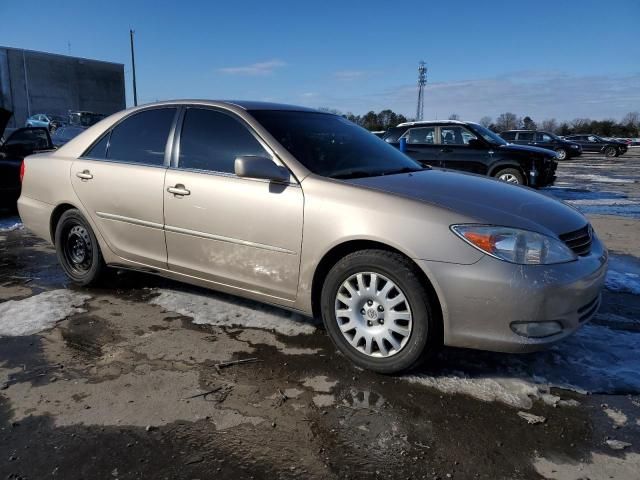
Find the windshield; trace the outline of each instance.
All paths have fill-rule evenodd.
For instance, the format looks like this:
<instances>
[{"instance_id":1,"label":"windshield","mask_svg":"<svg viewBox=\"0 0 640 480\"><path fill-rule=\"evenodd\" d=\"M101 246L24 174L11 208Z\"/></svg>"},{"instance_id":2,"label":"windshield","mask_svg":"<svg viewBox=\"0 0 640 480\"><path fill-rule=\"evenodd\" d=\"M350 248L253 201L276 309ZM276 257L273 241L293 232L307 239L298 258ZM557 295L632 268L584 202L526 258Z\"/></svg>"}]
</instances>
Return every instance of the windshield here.
<instances>
[{"instance_id":1,"label":"windshield","mask_svg":"<svg viewBox=\"0 0 640 480\"><path fill-rule=\"evenodd\" d=\"M250 112L295 158L313 173L333 178L352 178L418 171L425 169L421 165L366 130L341 117L330 114L312 112L257 110Z\"/></svg>"},{"instance_id":2,"label":"windshield","mask_svg":"<svg viewBox=\"0 0 640 480\"><path fill-rule=\"evenodd\" d=\"M505 145L508 143L501 137L492 131L483 126L479 124L471 123L467 123L468 127L470 128L478 134L482 136L485 140L491 144L498 145Z\"/></svg>"}]
</instances>

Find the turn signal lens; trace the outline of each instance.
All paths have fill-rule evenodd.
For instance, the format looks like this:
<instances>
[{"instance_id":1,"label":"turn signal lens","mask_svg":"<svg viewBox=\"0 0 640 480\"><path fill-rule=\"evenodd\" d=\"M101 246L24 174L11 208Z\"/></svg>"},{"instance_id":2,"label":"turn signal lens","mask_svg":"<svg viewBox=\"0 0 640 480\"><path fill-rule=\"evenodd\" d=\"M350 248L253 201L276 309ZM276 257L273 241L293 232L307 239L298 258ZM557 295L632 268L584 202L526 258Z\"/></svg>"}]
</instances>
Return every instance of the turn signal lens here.
<instances>
[{"instance_id":1,"label":"turn signal lens","mask_svg":"<svg viewBox=\"0 0 640 480\"><path fill-rule=\"evenodd\" d=\"M450 228L457 235L472 246L493 257L516 264L531 265L552 264L570 262L577 258L573 251L558 239L530 231L506 227L483 225L454 225Z\"/></svg>"},{"instance_id":2,"label":"turn signal lens","mask_svg":"<svg viewBox=\"0 0 640 480\"><path fill-rule=\"evenodd\" d=\"M25 162L23 159L20 166L19 174L19 178L21 183L22 183L24 178L26 166L25 167Z\"/></svg>"}]
</instances>

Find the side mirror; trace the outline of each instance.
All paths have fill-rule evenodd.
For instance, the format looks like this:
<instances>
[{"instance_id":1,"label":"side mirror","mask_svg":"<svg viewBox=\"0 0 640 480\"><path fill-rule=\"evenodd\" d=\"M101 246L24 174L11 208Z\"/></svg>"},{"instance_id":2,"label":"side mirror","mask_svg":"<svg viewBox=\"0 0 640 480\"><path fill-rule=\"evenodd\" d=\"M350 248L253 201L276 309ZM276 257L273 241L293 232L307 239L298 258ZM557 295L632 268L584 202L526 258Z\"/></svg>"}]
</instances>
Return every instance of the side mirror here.
<instances>
[{"instance_id":1,"label":"side mirror","mask_svg":"<svg viewBox=\"0 0 640 480\"><path fill-rule=\"evenodd\" d=\"M483 148L484 146L483 142L478 139L474 138L473 138L469 140L468 145L469 147L474 148Z\"/></svg>"},{"instance_id":2,"label":"side mirror","mask_svg":"<svg viewBox=\"0 0 640 480\"><path fill-rule=\"evenodd\" d=\"M262 179L280 183L287 183L290 179L290 175L288 171L285 167L279 166L270 158L257 156L241 156L236 157L234 167L235 173L238 177Z\"/></svg>"}]
</instances>

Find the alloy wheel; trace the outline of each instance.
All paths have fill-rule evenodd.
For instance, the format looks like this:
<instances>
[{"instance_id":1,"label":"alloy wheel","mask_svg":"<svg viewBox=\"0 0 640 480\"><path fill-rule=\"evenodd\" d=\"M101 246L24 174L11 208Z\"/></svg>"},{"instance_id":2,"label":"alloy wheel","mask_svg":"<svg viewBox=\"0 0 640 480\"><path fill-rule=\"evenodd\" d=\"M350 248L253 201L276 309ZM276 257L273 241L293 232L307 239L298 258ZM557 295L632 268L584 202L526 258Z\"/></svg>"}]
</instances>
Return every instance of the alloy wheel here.
<instances>
[{"instance_id":1,"label":"alloy wheel","mask_svg":"<svg viewBox=\"0 0 640 480\"><path fill-rule=\"evenodd\" d=\"M518 178L514 175L510 173L506 173L499 176L499 180L504 181L508 183L519 184L519 182Z\"/></svg>"},{"instance_id":2,"label":"alloy wheel","mask_svg":"<svg viewBox=\"0 0 640 480\"><path fill-rule=\"evenodd\" d=\"M342 283L337 292L335 300L335 314L339 329L344 337L351 346L360 352L368 356L382 358L394 355L401 351L409 340L412 330L412 316L410 306L404 293L393 281L381 274L370 272L361 272L352 275Z\"/></svg>"}]
</instances>

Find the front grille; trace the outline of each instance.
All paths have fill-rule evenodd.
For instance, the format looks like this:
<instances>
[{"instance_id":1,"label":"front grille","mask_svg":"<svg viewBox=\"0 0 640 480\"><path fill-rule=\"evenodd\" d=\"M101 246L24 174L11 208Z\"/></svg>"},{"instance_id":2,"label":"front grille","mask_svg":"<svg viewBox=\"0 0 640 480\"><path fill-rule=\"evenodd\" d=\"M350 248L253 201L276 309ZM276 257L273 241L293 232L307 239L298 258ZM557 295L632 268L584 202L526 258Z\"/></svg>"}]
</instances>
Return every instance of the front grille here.
<instances>
[{"instance_id":1,"label":"front grille","mask_svg":"<svg viewBox=\"0 0 640 480\"><path fill-rule=\"evenodd\" d=\"M560 235L559 238L575 253L580 256L585 256L589 254L591 250L592 240L592 234L591 227L588 223L586 226L578 230Z\"/></svg>"}]
</instances>

